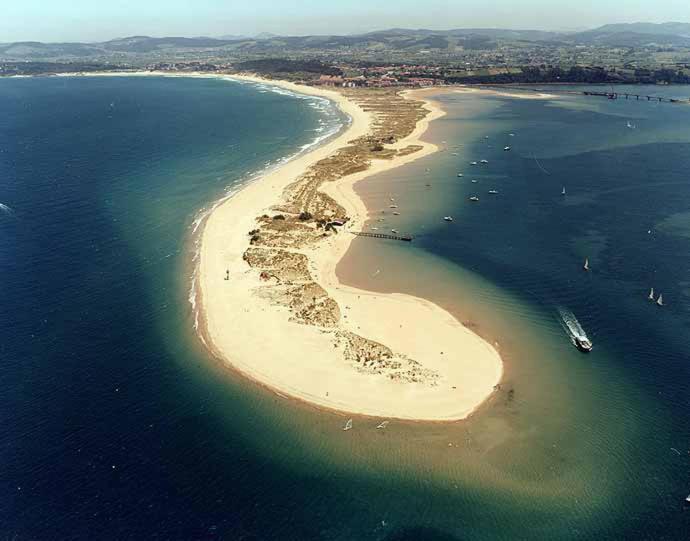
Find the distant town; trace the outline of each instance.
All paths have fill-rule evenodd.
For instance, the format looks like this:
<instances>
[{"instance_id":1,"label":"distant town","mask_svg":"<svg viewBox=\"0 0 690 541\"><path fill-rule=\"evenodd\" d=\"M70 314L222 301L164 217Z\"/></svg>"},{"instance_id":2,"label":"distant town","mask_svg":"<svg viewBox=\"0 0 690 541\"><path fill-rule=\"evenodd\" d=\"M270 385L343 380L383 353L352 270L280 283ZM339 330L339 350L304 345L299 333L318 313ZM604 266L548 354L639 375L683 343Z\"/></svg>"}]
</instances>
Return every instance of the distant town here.
<instances>
[{"instance_id":1,"label":"distant town","mask_svg":"<svg viewBox=\"0 0 690 541\"><path fill-rule=\"evenodd\" d=\"M0 75L43 75L72 72L125 71L213 72L222 73L252 72L263 76L298 81L313 85L356 87L429 86L455 84L605 83L654 84L690 84L690 24L679 23L609 25L581 33L558 33L528 30L462 29L443 31L397 29L354 36L316 36L288 37L276 36L208 38L156 38L140 36L93 44L26 42L0 45Z\"/></svg>"}]
</instances>

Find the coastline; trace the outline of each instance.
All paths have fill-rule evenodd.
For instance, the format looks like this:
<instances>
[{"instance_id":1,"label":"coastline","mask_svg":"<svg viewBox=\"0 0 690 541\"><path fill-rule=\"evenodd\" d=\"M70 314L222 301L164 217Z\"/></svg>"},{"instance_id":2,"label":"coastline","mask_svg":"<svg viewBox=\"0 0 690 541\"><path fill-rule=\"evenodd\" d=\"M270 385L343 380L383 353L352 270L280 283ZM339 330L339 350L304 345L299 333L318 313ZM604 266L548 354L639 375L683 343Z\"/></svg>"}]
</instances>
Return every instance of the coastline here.
<instances>
[{"instance_id":1,"label":"coastline","mask_svg":"<svg viewBox=\"0 0 690 541\"><path fill-rule=\"evenodd\" d=\"M365 178L436 152L437 146L420 140L430 123L445 114L435 102L423 98L429 92L438 92L438 87L390 93L386 97L405 96L386 106L393 109L405 102L419 104L427 113L411 121L411 128L401 138L385 144L381 156L353 160L363 166L339 176L335 182L317 183L315 199L328 198L348 216L340 234L319 240L319 246L305 246L286 253L306 258L312 286L321 291L338 319L335 325L305 324L296 320L290 302L277 302L266 289L260 273L248 264L249 232L256 228L259 216L274 213L291 186L318 164L351 147L354 141L372 139L386 115L359 102L352 93L265 79L252 75L152 72L67 73L56 76L150 76L223 79L277 87L298 94L325 98L334 102L352 121L343 131L260 176L233 194L215 201L199 221L199 254L195 276L197 281L195 327L202 344L229 367L284 398L294 399L316 407L344 414L417 421L455 421L467 418L494 393L503 376L503 363L496 349L442 308L425 299L403 294L379 294L342 285L334 272L355 236L348 233L362 228L369 211L352 186Z\"/></svg>"},{"instance_id":2,"label":"coastline","mask_svg":"<svg viewBox=\"0 0 690 541\"><path fill-rule=\"evenodd\" d=\"M352 121L336 138L255 180L231 198L221 201L208 215L201 234L199 273L202 339L215 354L244 375L276 392L318 407L350 414L422 421L451 421L466 418L490 396L502 377L503 367L498 351L439 307L424 299L401 294L383 295L345 286L337 278L334 270L355 237L347 232L357 230L367 219L368 211L353 189L354 184L378 172L397 167L437 151L436 145L420 141L430 122L445 114L434 102L424 99L424 107L428 112L408 135L385 148L399 150L414 145L417 150L385 160L373 160L367 169L321 185L320 190L345 208L350 219L339 235L331 235L317 246L293 251L307 256L311 274L342 311L337 330L326 329L293 321L288 310L257 294L263 285L258 273L247 264L245 253L249 246L247 232L255 228L259 214L270 213L286 189L315 164L359 137L370 135L373 115L339 92L246 76L231 76L227 78L276 86L298 93L332 99ZM343 360L338 333L359 334L373 343L389 345L398 356L420 366L414 374L434 374L433 383L413 379L403 382ZM425 91L407 91L404 98L421 94Z\"/></svg>"}]
</instances>

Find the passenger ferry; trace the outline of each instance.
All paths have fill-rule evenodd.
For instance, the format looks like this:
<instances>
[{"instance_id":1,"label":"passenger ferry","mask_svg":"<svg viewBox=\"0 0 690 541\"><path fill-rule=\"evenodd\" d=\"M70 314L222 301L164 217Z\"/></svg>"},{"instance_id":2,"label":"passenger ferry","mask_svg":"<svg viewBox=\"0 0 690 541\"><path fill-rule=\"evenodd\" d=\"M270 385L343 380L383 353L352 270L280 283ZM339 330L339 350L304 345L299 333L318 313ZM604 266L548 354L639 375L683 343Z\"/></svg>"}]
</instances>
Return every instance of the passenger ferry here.
<instances>
[{"instance_id":1,"label":"passenger ferry","mask_svg":"<svg viewBox=\"0 0 690 541\"><path fill-rule=\"evenodd\" d=\"M574 342L577 348L582 352L587 353L592 350L593 346L589 339L585 337L581 337L575 336L574 338Z\"/></svg>"}]
</instances>

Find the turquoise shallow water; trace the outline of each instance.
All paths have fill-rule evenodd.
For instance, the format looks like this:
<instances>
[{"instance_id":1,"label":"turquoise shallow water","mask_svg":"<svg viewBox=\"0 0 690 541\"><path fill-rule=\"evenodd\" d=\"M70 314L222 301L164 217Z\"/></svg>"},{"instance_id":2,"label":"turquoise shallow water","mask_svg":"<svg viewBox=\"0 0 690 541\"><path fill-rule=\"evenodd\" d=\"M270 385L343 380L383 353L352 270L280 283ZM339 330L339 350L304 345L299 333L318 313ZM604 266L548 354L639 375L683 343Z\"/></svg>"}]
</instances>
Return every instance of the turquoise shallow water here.
<instances>
[{"instance_id":1,"label":"turquoise shallow water","mask_svg":"<svg viewBox=\"0 0 690 541\"><path fill-rule=\"evenodd\" d=\"M369 204L386 208L393 192L402 210L401 227L418 235L413 245L356 241L343 269L346 280L379 289L415 292L436 300L499 346L507 364L503 388L467 422L452 424L393 423L383 432L358 419L355 430L342 433L342 416L294 404L244 380L207 355L193 332L194 314L188 300L194 229L200 210L253 175L337 127L341 117L321 103L218 80L99 78L0 80L0 202L9 207L0 214L0 300L2 368L0 395L0 534L16 539L266 539L323 540L435 539L685 539L690 515L681 506L688 490L689 457L687 327L687 121L678 107L639 108L568 98L548 103L444 97L450 116L437 123L430 137L447 142L449 150L359 185ZM595 342L594 353L584 357L571 346L557 318L557 305L573 311ZM467 161L484 157L491 163L477 175L482 190L497 185L500 197L472 206ZM651 281L668 299L664 311L648 305L643 298ZM503 138L513 131L512 152L503 154ZM591 276L579 270L585 255L593 262ZM566 200L559 195L563 182L569 187ZM454 214L452 226L439 217Z\"/></svg>"}]
</instances>

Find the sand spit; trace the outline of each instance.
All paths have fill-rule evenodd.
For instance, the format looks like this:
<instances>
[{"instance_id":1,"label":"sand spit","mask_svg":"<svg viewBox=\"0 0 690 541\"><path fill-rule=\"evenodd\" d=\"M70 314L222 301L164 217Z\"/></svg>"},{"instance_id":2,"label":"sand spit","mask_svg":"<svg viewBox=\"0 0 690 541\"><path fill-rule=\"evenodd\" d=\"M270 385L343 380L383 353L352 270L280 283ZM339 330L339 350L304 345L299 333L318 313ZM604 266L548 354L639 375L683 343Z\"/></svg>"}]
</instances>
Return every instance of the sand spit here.
<instances>
[{"instance_id":1,"label":"sand spit","mask_svg":"<svg viewBox=\"0 0 690 541\"><path fill-rule=\"evenodd\" d=\"M491 89L487 88L465 87L452 87L453 91L457 93L474 94L521 99L554 99L559 97L554 94L550 94L542 92L538 92L527 89L523 92L518 92L512 91Z\"/></svg>"},{"instance_id":2,"label":"sand spit","mask_svg":"<svg viewBox=\"0 0 690 541\"><path fill-rule=\"evenodd\" d=\"M360 230L367 217L367 210L353 189L354 183L380 171L399 166L436 151L436 146L419 140L430 122L444 114L433 102L417 100L414 92L402 93L390 90L321 89L243 76L244 80L278 85L290 91L330 98L351 118L351 125L335 139L263 176L215 208L208 217L202 233L199 278L203 311L201 330L214 351L240 372L280 393L325 408L361 415L419 420L458 420L466 417L492 393L502 374L502 362L496 350L442 309L426 300L404 295L382 295L345 286L336 279L335 267L355 237L348 232Z\"/></svg>"}]
</instances>

